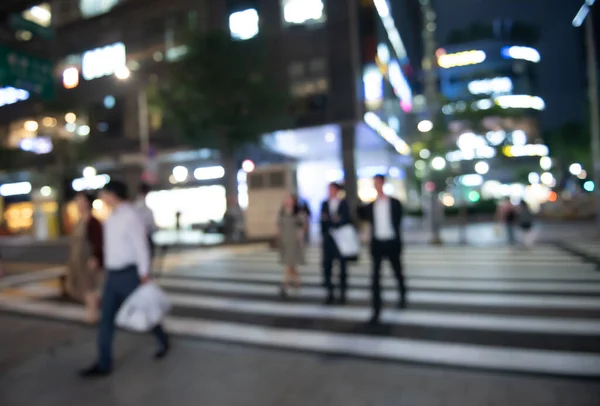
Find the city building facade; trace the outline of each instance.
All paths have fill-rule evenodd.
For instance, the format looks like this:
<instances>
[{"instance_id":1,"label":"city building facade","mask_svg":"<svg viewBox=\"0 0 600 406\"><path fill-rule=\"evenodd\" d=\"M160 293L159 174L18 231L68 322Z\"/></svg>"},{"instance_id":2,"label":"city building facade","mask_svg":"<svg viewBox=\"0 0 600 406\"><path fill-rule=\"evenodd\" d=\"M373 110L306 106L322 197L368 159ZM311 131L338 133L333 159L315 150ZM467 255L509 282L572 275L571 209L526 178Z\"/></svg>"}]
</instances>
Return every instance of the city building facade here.
<instances>
[{"instance_id":1,"label":"city building facade","mask_svg":"<svg viewBox=\"0 0 600 406\"><path fill-rule=\"evenodd\" d=\"M293 127L265 135L262 145L239 151L239 163L249 161L254 165L292 161L298 168L299 190L314 206L325 194L325 182L345 178L348 192L366 199L372 194L372 186L357 188L375 173L386 172L399 181L404 177L403 167L410 163L410 147L404 138L411 135L413 88L417 80L420 43L419 27L411 22L418 21L418 1L406 0L391 3L386 0L364 1L326 0L202 0L112 0L55 1L43 2L13 2L5 10L6 23L2 32L11 54L22 59L30 55L51 61L53 89L48 95L37 84L26 81L3 83L0 122L0 140L5 147L16 148L35 153L35 167L53 164L61 158L62 142L83 143L93 156L79 162L78 172L60 181L67 185L58 192L67 197L75 191L100 188L109 178L122 178L133 188L146 174L155 183L157 207L169 211L158 215L164 227L172 226L170 219L179 209L180 189L193 189L197 200L215 202L210 216L186 220L190 224L218 220L226 210L218 152L209 149L195 150L183 144L174 127L164 121L161 112L149 105L145 90L149 82L159 80L170 65L186 55L186 46L177 42L177 33L184 28L204 30L228 30L234 39L244 40L260 34L266 37L272 49L268 60L279 67L276 82L294 98ZM3 184L31 184L31 191L4 197L10 200L33 200L33 196L48 198L51 180L27 166L1 174ZM34 27L11 23L15 16L34 23ZM248 187L241 180L240 191Z\"/></svg>"}]
</instances>

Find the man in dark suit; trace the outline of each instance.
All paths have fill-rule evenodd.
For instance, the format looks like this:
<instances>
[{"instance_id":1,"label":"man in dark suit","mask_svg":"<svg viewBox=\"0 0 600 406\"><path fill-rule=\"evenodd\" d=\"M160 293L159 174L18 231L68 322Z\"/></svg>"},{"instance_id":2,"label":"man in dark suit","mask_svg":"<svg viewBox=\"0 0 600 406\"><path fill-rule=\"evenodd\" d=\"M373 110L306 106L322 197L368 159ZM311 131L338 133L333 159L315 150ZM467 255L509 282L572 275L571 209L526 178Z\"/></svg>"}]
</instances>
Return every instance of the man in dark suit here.
<instances>
[{"instance_id":1,"label":"man in dark suit","mask_svg":"<svg viewBox=\"0 0 600 406\"><path fill-rule=\"evenodd\" d=\"M364 220L369 222L371 226L371 251L373 268L371 284L373 313L369 325L378 323L382 305L380 279L381 263L384 258L389 260L398 283L399 293L399 307L404 308L406 304L406 292L401 261L402 249L402 239L401 228L403 213L402 205L399 200L385 195L383 188L386 178L382 175L378 175L373 178L378 198L372 203L362 207L359 211L359 216Z\"/></svg>"},{"instance_id":2,"label":"man in dark suit","mask_svg":"<svg viewBox=\"0 0 600 406\"><path fill-rule=\"evenodd\" d=\"M346 300L347 281L346 260L340 253L338 248L330 233L332 229L345 225L350 223L349 205L345 199L340 199L340 194L342 187L336 183L329 184L329 198L323 202L321 209L321 228L323 243L323 267L324 285L327 290L327 296L325 304L330 305L335 302L334 289L332 281L332 271L334 259L339 262L340 270L340 303L344 304Z\"/></svg>"}]
</instances>

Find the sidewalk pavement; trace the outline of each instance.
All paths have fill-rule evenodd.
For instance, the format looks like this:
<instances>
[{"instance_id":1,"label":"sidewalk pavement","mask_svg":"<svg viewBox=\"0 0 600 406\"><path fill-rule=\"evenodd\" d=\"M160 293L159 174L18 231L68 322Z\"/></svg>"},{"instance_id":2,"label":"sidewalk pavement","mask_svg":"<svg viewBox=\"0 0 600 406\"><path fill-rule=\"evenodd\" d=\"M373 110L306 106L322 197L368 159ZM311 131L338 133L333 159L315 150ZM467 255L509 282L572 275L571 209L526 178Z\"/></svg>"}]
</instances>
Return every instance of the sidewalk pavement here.
<instances>
[{"instance_id":1,"label":"sidewalk pavement","mask_svg":"<svg viewBox=\"0 0 600 406\"><path fill-rule=\"evenodd\" d=\"M81 381L74 372L94 359L95 335L93 329L75 325L0 314L0 405L5 406L63 406L69 404L83 404L87 406L126 405L162 406L174 403L181 406L204 404L214 406L299 406L310 405L351 406L527 406L597 406L600 398L600 383L518 375L485 373L473 371L369 361L359 359L280 351L187 339L175 339L172 353L164 360L157 362L151 359L153 340L149 337L119 333L116 342L116 370L111 377L96 381Z\"/></svg>"}]
</instances>

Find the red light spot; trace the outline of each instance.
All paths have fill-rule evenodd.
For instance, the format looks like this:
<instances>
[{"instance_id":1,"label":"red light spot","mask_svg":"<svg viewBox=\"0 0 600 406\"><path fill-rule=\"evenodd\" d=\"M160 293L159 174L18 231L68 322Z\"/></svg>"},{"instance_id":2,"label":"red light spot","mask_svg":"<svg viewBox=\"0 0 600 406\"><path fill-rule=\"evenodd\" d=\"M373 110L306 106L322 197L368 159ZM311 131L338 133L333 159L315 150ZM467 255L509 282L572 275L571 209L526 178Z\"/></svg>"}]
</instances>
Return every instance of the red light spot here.
<instances>
[{"instance_id":1,"label":"red light spot","mask_svg":"<svg viewBox=\"0 0 600 406\"><path fill-rule=\"evenodd\" d=\"M549 196L548 199L548 201L552 202L556 202L557 198L558 197L556 192L552 191Z\"/></svg>"},{"instance_id":2,"label":"red light spot","mask_svg":"<svg viewBox=\"0 0 600 406\"><path fill-rule=\"evenodd\" d=\"M424 187L427 192L431 192L435 191L436 188L434 183L430 181L425 183Z\"/></svg>"}]
</instances>

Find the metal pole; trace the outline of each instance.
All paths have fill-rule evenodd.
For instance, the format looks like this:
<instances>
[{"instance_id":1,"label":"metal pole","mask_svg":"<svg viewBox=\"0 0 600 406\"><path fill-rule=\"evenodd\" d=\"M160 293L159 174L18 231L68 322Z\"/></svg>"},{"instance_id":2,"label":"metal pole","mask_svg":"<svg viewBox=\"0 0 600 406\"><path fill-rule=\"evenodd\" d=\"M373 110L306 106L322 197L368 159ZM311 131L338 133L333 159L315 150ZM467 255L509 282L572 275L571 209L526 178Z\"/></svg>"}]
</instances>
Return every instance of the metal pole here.
<instances>
[{"instance_id":1,"label":"metal pole","mask_svg":"<svg viewBox=\"0 0 600 406\"><path fill-rule=\"evenodd\" d=\"M147 163L150 145L149 144L149 124L148 105L147 94L144 82L138 93L138 110L139 130L140 150L142 154L142 160L145 166L146 162Z\"/></svg>"},{"instance_id":2,"label":"metal pole","mask_svg":"<svg viewBox=\"0 0 600 406\"><path fill-rule=\"evenodd\" d=\"M421 11L423 18L422 24L423 24L422 32L424 51L422 66L425 77L425 94L430 117L432 121L437 113L438 105L435 51L436 53L435 30L430 27L435 27L436 16L429 1L421 1ZM429 205L428 221L430 224L432 237L430 242L433 244L441 244L441 225L439 209L439 202L436 191L428 193ZM428 167L425 176L423 180L428 181L433 179L433 171ZM431 137L430 133L427 137Z\"/></svg>"},{"instance_id":3,"label":"metal pole","mask_svg":"<svg viewBox=\"0 0 600 406\"><path fill-rule=\"evenodd\" d=\"M591 13L587 17L585 24L586 34L587 64L589 83L588 87L590 103L591 123L591 144L593 171L593 178L595 186L594 190L596 211L596 222L600 228L600 115L600 105L598 91L598 77L595 44L593 19Z\"/></svg>"}]
</instances>

